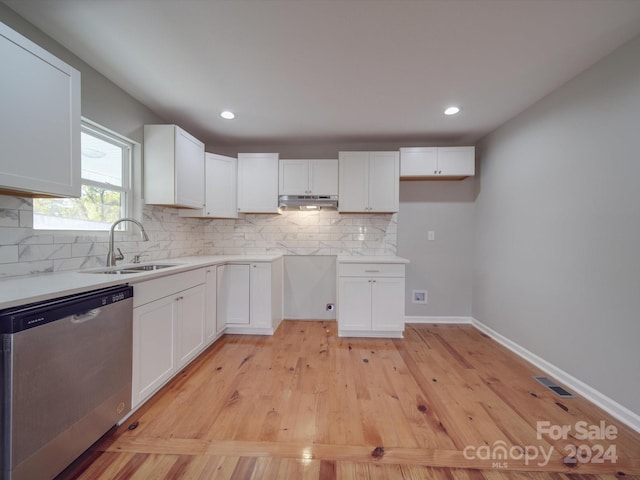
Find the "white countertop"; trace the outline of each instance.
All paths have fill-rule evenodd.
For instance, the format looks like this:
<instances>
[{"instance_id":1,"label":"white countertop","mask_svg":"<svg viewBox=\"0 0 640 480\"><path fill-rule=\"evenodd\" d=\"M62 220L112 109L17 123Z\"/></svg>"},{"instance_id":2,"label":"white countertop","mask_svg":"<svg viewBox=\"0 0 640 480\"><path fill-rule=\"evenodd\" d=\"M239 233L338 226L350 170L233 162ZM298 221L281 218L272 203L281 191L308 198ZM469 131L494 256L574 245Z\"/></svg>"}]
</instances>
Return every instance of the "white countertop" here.
<instances>
[{"instance_id":1,"label":"white countertop","mask_svg":"<svg viewBox=\"0 0 640 480\"><path fill-rule=\"evenodd\" d=\"M396 256L337 256L337 263L356 263L363 264L361 263L382 264L407 264L411 262L407 259Z\"/></svg>"},{"instance_id":2,"label":"white countertop","mask_svg":"<svg viewBox=\"0 0 640 480\"><path fill-rule=\"evenodd\" d=\"M142 266L146 263L165 264L177 264L174 266L158 270L123 274L109 274L87 273L98 270L104 270L108 268L93 268L82 271L47 273L28 276L14 277L0 280L0 309L8 308L21 305L123 284L132 284L176 273L218 264L237 262L270 262L283 256L282 255L237 256L200 256L165 259L137 264ZM130 265L119 265L113 269L123 269Z\"/></svg>"},{"instance_id":3,"label":"white countertop","mask_svg":"<svg viewBox=\"0 0 640 480\"><path fill-rule=\"evenodd\" d=\"M123 284L132 284L176 273L218 264L240 262L270 262L283 256L280 255L230 256L219 255L215 256L196 256L157 260L153 262L146 262L136 265L142 265L146 263L165 264L176 264L174 266L157 270L123 274L111 274L89 273L98 270L104 270L107 268L94 268L81 271L47 273L28 276L14 277L0 280L0 309L8 308L21 305ZM394 256L337 256L337 263L398 263L407 264L410 260ZM134 264L113 267L120 270Z\"/></svg>"}]
</instances>

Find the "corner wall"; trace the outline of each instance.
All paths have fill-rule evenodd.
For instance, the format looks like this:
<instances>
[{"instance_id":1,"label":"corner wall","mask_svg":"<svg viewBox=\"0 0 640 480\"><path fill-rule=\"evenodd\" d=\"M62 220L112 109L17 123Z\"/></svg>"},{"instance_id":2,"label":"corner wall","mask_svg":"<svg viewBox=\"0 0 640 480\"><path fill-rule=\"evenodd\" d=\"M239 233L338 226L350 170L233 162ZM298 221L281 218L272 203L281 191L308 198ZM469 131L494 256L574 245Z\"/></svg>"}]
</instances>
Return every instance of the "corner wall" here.
<instances>
[{"instance_id":1,"label":"corner wall","mask_svg":"<svg viewBox=\"0 0 640 480\"><path fill-rule=\"evenodd\" d=\"M618 50L482 140L477 148L480 161L479 193L476 204L473 286L473 317L513 341L609 397L636 414L640 413L640 252L640 42L640 36Z\"/></svg>"}]
</instances>

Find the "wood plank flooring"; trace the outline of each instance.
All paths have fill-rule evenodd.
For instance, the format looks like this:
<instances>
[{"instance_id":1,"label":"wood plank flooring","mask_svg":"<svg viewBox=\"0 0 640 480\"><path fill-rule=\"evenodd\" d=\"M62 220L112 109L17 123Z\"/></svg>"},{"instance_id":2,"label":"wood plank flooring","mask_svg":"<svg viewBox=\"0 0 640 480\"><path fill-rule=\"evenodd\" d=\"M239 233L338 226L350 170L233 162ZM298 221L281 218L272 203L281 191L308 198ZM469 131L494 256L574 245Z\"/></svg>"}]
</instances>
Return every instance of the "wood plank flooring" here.
<instances>
[{"instance_id":1,"label":"wood plank flooring","mask_svg":"<svg viewBox=\"0 0 640 480\"><path fill-rule=\"evenodd\" d=\"M96 444L86 455L62 475L59 480L174 479L602 479L640 478L640 436L582 398L560 399L530 377L544 374L469 325L408 325L403 340L338 338L335 321L284 321L273 337L228 335L219 340L119 428ZM585 426L616 426L616 439L579 439L577 427L582 420ZM549 426L569 425L571 436L555 439L548 434L538 437L537 422L548 422ZM618 458L610 462L613 451Z\"/></svg>"}]
</instances>

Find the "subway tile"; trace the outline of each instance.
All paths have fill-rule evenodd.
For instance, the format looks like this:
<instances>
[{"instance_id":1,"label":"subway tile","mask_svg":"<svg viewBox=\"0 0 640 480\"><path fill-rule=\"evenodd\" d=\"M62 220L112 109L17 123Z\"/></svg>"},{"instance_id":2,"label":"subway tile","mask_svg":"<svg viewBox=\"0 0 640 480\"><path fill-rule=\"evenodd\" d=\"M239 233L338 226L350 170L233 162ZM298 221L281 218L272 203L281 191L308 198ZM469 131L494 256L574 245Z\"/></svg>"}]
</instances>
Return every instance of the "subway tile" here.
<instances>
[{"instance_id":1,"label":"subway tile","mask_svg":"<svg viewBox=\"0 0 640 480\"><path fill-rule=\"evenodd\" d=\"M9 245L7 246L0 246L0 263L5 264L18 262L19 257L18 252L18 245Z\"/></svg>"},{"instance_id":2,"label":"subway tile","mask_svg":"<svg viewBox=\"0 0 640 480\"><path fill-rule=\"evenodd\" d=\"M0 227L19 227L19 210L15 209L10 209L0 208Z\"/></svg>"},{"instance_id":3,"label":"subway tile","mask_svg":"<svg viewBox=\"0 0 640 480\"><path fill-rule=\"evenodd\" d=\"M33 211L31 210L19 210L19 226L23 228L32 228L33 226Z\"/></svg>"},{"instance_id":4,"label":"subway tile","mask_svg":"<svg viewBox=\"0 0 640 480\"><path fill-rule=\"evenodd\" d=\"M19 262L25 262L44 260L51 260L71 257L71 246L66 244L60 245L55 244L51 245L19 245Z\"/></svg>"},{"instance_id":5,"label":"subway tile","mask_svg":"<svg viewBox=\"0 0 640 480\"><path fill-rule=\"evenodd\" d=\"M53 272L53 260L43 260L45 261L29 262L20 262L0 265L0 277L6 277L28 275Z\"/></svg>"},{"instance_id":6,"label":"subway tile","mask_svg":"<svg viewBox=\"0 0 640 480\"><path fill-rule=\"evenodd\" d=\"M33 203L32 199L24 197L3 195L0 195L0 209L31 210Z\"/></svg>"}]
</instances>

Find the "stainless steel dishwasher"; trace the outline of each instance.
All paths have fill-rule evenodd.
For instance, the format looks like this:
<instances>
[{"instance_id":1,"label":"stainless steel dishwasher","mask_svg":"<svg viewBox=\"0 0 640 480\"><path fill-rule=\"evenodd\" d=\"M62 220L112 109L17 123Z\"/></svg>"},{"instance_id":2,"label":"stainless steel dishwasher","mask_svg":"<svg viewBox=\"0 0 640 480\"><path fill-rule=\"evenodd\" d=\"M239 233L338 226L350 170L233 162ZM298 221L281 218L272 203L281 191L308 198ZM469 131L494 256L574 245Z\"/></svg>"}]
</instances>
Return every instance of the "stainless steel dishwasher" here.
<instances>
[{"instance_id":1,"label":"stainless steel dishwasher","mask_svg":"<svg viewBox=\"0 0 640 480\"><path fill-rule=\"evenodd\" d=\"M131 410L132 324L133 288L125 285L13 308L0 311L0 333L2 337L1 376L2 405L1 426L2 478L6 480L41 480L52 479L73 461Z\"/></svg>"}]
</instances>

